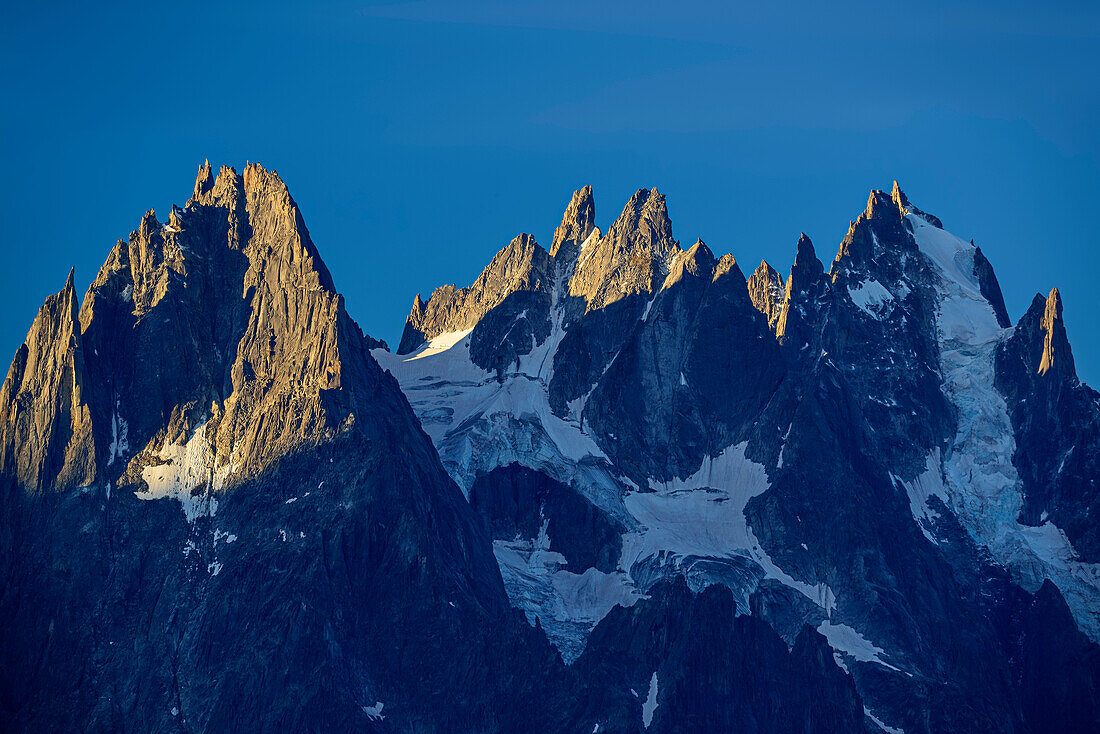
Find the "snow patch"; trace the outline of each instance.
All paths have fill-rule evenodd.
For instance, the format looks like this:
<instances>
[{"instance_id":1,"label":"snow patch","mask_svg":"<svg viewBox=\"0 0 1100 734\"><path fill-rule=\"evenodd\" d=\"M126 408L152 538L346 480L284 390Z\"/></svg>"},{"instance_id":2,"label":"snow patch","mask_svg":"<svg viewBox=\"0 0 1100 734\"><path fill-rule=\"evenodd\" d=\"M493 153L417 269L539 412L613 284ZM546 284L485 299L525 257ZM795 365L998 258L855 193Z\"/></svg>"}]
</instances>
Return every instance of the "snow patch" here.
<instances>
[{"instance_id":1,"label":"snow patch","mask_svg":"<svg viewBox=\"0 0 1100 734\"><path fill-rule=\"evenodd\" d=\"M452 332L446 332L430 339L426 344L416 351L409 357L409 361L416 360L442 353L449 350L464 339L473 331L473 327L465 330Z\"/></svg>"},{"instance_id":2,"label":"snow patch","mask_svg":"<svg viewBox=\"0 0 1100 734\"><path fill-rule=\"evenodd\" d=\"M656 670L652 675L649 687L648 695L642 706L642 715L644 727L648 729L652 721L654 713L658 705L657 701L658 687L658 679Z\"/></svg>"},{"instance_id":3,"label":"snow patch","mask_svg":"<svg viewBox=\"0 0 1100 734\"><path fill-rule=\"evenodd\" d=\"M112 423L111 427L112 439L109 449L109 458L108 465L113 465L116 459L124 457L126 453L130 450L128 438L128 426L126 422L120 415L120 400L116 398L114 411L112 413Z\"/></svg>"},{"instance_id":4,"label":"snow patch","mask_svg":"<svg viewBox=\"0 0 1100 734\"><path fill-rule=\"evenodd\" d=\"M894 296L880 283L872 278L853 286L849 285L847 289L852 302L863 311L874 318L878 319L885 304L893 300Z\"/></svg>"},{"instance_id":5,"label":"snow patch","mask_svg":"<svg viewBox=\"0 0 1100 734\"><path fill-rule=\"evenodd\" d=\"M382 713L384 706L384 702L376 702L374 705L361 707L364 713L373 721L382 721L385 717Z\"/></svg>"},{"instance_id":6,"label":"snow patch","mask_svg":"<svg viewBox=\"0 0 1100 734\"><path fill-rule=\"evenodd\" d=\"M947 505L948 497L944 487L941 466L940 449L936 448L927 458L925 471L913 479L907 482L892 475L893 479L904 488L909 499L911 513L924 535L932 542L938 545L938 541L934 536L934 523L939 514L929 506L929 498L936 496Z\"/></svg>"},{"instance_id":7,"label":"snow patch","mask_svg":"<svg viewBox=\"0 0 1100 734\"><path fill-rule=\"evenodd\" d=\"M885 650L876 646L851 627L841 624L835 624L827 620L818 625L817 631L825 636L834 651L834 657L838 665L847 672L848 669L842 657L842 653L847 655L860 662L874 663L896 671L901 672L898 668L885 662L879 657Z\"/></svg>"},{"instance_id":8,"label":"snow patch","mask_svg":"<svg viewBox=\"0 0 1100 734\"><path fill-rule=\"evenodd\" d=\"M887 734L905 734L904 730L900 728L888 726L873 714L868 708L864 707L864 713L878 728Z\"/></svg>"},{"instance_id":9,"label":"snow patch","mask_svg":"<svg viewBox=\"0 0 1100 734\"><path fill-rule=\"evenodd\" d=\"M204 420L191 434L183 444L164 445L156 455L163 463L144 467L141 472L148 489L136 491L135 496L143 500L174 498L180 502L186 519L190 523L203 516L214 516L219 502L212 493L221 489L229 475L237 468L231 461L220 467L215 467L215 455L207 439L207 424Z\"/></svg>"},{"instance_id":10,"label":"snow patch","mask_svg":"<svg viewBox=\"0 0 1100 734\"><path fill-rule=\"evenodd\" d=\"M524 610L530 623L537 617L567 664L572 663L583 649L587 634L595 624L617 605L628 607L641 597L626 574L621 572L608 574L591 567L578 574L566 570L567 562L564 556L549 549L550 544L545 521L539 537L533 540L494 541L494 553L501 571L507 593L513 604Z\"/></svg>"},{"instance_id":11,"label":"snow patch","mask_svg":"<svg viewBox=\"0 0 1100 734\"><path fill-rule=\"evenodd\" d=\"M716 457L707 457L697 472L688 478L650 484L657 489L651 492L631 492L624 499L627 509L640 525L638 530L624 534L620 568L628 572L640 561L668 552L680 557L743 558L755 562L763 571L764 575L798 591L830 614L835 604L834 594L825 583L815 586L795 580L779 568L763 549L744 516L744 510L749 500L770 487L764 466L745 457L746 442L728 448Z\"/></svg>"}]
</instances>

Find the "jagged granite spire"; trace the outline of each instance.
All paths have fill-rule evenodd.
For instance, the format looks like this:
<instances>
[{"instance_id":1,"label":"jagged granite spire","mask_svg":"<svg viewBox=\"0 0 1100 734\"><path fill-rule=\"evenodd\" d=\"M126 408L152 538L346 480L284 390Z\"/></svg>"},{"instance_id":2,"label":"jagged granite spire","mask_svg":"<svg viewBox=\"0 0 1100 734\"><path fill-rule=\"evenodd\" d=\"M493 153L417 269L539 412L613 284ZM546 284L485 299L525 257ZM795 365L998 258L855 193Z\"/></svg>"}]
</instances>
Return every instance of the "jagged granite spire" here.
<instances>
[{"instance_id":1,"label":"jagged granite spire","mask_svg":"<svg viewBox=\"0 0 1100 734\"><path fill-rule=\"evenodd\" d=\"M1065 377L1075 378L1076 372L1072 353L1062 318L1062 303L1058 288L1054 287L1046 298L1041 325L1043 332L1043 349L1038 374L1045 375L1049 372L1054 371Z\"/></svg>"},{"instance_id":2,"label":"jagged granite spire","mask_svg":"<svg viewBox=\"0 0 1100 734\"><path fill-rule=\"evenodd\" d=\"M812 310L828 290L828 281L824 274L824 267L817 257L812 241L805 233L801 233L797 243L795 260L786 283L786 290L781 310L776 325L776 335L782 343L797 344L799 349L804 345L813 341L811 324Z\"/></svg>"},{"instance_id":3,"label":"jagged granite spire","mask_svg":"<svg viewBox=\"0 0 1100 734\"><path fill-rule=\"evenodd\" d=\"M715 257L710 248L699 238L691 247L674 258L662 286L662 290L673 286L686 275L697 277L709 277L715 265Z\"/></svg>"},{"instance_id":4,"label":"jagged granite spire","mask_svg":"<svg viewBox=\"0 0 1100 734\"><path fill-rule=\"evenodd\" d=\"M539 288L548 283L549 269L549 256L530 234L523 233L517 236L504 248L498 252L472 285L463 288L447 285L435 289L425 305L418 297L407 319L397 353L404 354L413 351L426 341L444 333L464 331L472 328L490 311L514 292Z\"/></svg>"},{"instance_id":5,"label":"jagged granite spire","mask_svg":"<svg viewBox=\"0 0 1100 734\"><path fill-rule=\"evenodd\" d=\"M810 238L803 231L800 235L796 245L796 254L791 276L800 280L804 278L813 278L824 272L823 265L817 257L815 249ZM798 284L798 289L803 288L802 284Z\"/></svg>"},{"instance_id":6,"label":"jagged granite spire","mask_svg":"<svg viewBox=\"0 0 1100 734\"><path fill-rule=\"evenodd\" d=\"M34 490L62 490L93 483L97 477L95 443L91 410L88 403L87 382L78 316L77 298L74 286L74 273L71 269L64 287L59 293L47 298L14 358L0 392L0 473L12 475L26 488Z\"/></svg>"},{"instance_id":7,"label":"jagged granite spire","mask_svg":"<svg viewBox=\"0 0 1100 734\"><path fill-rule=\"evenodd\" d=\"M891 218L904 216L910 209L910 203L907 197L901 189L897 180L894 180L889 194L877 189L870 192L864 215L865 219L874 219L886 217Z\"/></svg>"},{"instance_id":8,"label":"jagged granite spire","mask_svg":"<svg viewBox=\"0 0 1100 734\"><path fill-rule=\"evenodd\" d=\"M672 227L663 195L655 189L649 190L642 188L633 195L606 234L586 252L570 282L570 294L584 298L589 309L601 308L632 294L651 294L657 289L667 273L671 258L680 251L679 243L673 238Z\"/></svg>"},{"instance_id":9,"label":"jagged granite spire","mask_svg":"<svg viewBox=\"0 0 1100 734\"><path fill-rule=\"evenodd\" d=\"M865 272L887 248L897 251L916 251L916 245L905 224L905 217L908 212L908 201L895 182L893 192L889 195L880 190L871 190L865 209L850 226L839 247L830 272L834 280L839 270L846 269ZM900 276L900 264L892 262L898 258L886 258L884 274L892 280Z\"/></svg>"},{"instance_id":10,"label":"jagged granite spire","mask_svg":"<svg viewBox=\"0 0 1100 734\"><path fill-rule=\"evenodd\" d=\"M894 197L880 190L872 190L869 195L868 201L862 216L866 219L877 219L889 216L894 216L899 217L902 215L899 205L899 200ZM895 186L895 191L901 192Z\"/></svg>"},{"instance_id":11,"label":"jagged granite spire","mask_svg":"<svg viewBox=\"0 0 1100 734\"><path fill-rule=\"evenodd\" d=\"M773 332L777 329L782 310L785 293L785 288L781 275L762 259L760 264L749 278L747 282L749 294L754 306L767 318L769 325Z\"/></svg>"},{"instance_id":12,"label":"jagged granite spire","mask_svg":"<svg viewBox=\"0 0 1100 734\"><path fill-rule=\"evenodd\" d=\"M897 180L894 179L891 192L891 199L899 209L904 210L909 207L909 200L901 189Z\"/></svg>"},{"instance_id":13,"label":"jagged granite spire","mask_svg":"<svg viewBox=\"0 0 1100 734\"><path fill-rule=\"evenodd\" d=\"M992 266L979 247L975 246L974 259L974 274L978 281L980 291L990 304L993 309L999 326L1004 329L1012 325L1008 314L1000 287Z\"/></svg>"},{"instance_id":14,"label":"jagged granite spire","mask_svg":"<svg viewBox=\"0 0 1100 734\"><path fill-rule=\"evenodd\" d=\"M1046 297L1039 293L1034 296L1031 304L999 351L1000 366L1005 373L1012 373L1015 379L1027 376L1045 383L1077 382L1074 360L1062 316L1063 306L1059 289L1055 286Z\"/></svg>"},{"instance_id":15,"label":"jagged granite spire","mask_svg":"<svg viewBox=\"0 0 1100 734\"><path fill-rule=\"evenodd\" d=\"M571 200L563 215L561 223L555 230L550 252L552 258L561 257L566 260L575 259L580 247L595 228L595 213L594 200L591 186L587 185L573 193Z\"/></svg>"},{"instance_id":16,"label":"jagged granite spire","mask_svg":"<svg viewBox=\"0 0 1100 734\"><path fill-rule=\"evenodd\" d=\"M162 445L181 443L200 426L213 456L211 469L241 476L256 473L290 451L334 436L351 415L362 410L360 378L364 351L379 343L364 337L348 316L294 201L278 174L253 163L242 174L224 165L213 180L208 162L199 171L193 193L185 209L174 208L164 226L150 209L126 242L119 241L89 289L79 318L89 350L88 369L98 392L92 401L99 416L99 443L115 447L105 461L125 467L124 480L137 482ZM125 426L128 454L116 438Z\"/></svg>"}]
</instances>

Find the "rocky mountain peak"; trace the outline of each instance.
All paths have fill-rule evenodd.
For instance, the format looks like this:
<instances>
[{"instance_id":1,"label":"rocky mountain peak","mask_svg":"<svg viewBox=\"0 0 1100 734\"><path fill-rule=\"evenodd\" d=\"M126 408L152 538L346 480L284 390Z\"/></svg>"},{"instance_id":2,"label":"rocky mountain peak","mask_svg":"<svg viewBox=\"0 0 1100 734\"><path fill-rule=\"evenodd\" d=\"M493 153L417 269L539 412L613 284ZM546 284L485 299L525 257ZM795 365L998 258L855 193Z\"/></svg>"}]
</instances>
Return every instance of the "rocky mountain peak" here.
<instances>
[{"instance_id":1,"label":"rocky mountain peak","mask_svg":"<svg viewBox=\"0 0 1100 734\"><path fill-rule=\"evenodd\" d=\"M864 219L870 220L880 218L889 215L896 215L900 216L896 203L885 192L876 189L871 191L869 195L866 207L861 216Z\"/></svg>"},{"instance_id":2,"label":"rocky mountain peak","mask_svg":"<svg viewBox=\"0 0 1100 734\"><path fill-rule=\"evenodd\" d=\"M892 219L899 219L905 215L910 205L908 200L895 179L890 193L875 189L870 192L865 210L861 217L868 220L887 218Z\"/></svg>"},{"instance_id":3,"label":"rocky mountain peak","mask_svg":"<svg viewBox=\"0 0 1100 734\"><path fill-rule=\"evenodd\" d=\"M414 300L410 314L410 318L415 321L422 321L424 312L425 304L419 292L414 296Z\"/></svg>"},{"instance_id":4,"label":"rocky mountain peak","mask_svg":"<svg viewBox=\"0 0 1100 734\"><path fill-rule=\"evenodd\" d=\"M195 730L301 728L290 719L317 721L315 728L377 728L384 700L388 727L400 694L425 711L456 710L437 725L439 731L484 730L482 710L515 722L495 675L515 680L511 668L541 671L554 662L522 617L509 612L501 578L485 533L440 461L394 379L380 369L369 350L375 345L348 316L289 193L275 172L250 164L242 176L225 167L214 181L204 164L192 200L162 227L150 211L129 240L116 243L85 298L80 316L72 272L61 292L46 299L0 390L0 573L4 581L0 614L8 633L0 647L0 729L72 729L78 719L108 729L143 720L149 728ZM80 679L90 674L111 690L132 690L139 679L147 692L110 712L86 703ZM537 259L540 248L526 236L510 249ZM142 301L135 282L154 295ZM281 668L274 686L265 671Z\"/></svg>"},{"instance_id":5,"label":"rocky mountain peak","mask_svg":"<svg viewBox=\"0 0 1100 734\"><path fill-rule=\"evenodd\" d=\"M497 253L489 264L470 287L457 288L453 285L442 286L434 291L426 304L417 299L407 319L397 354L409 353L427 341L441 334L471 329L490 311L515 292L539 289L549 285L550 257L532 235L524 233L513 238L509 244Z\"/></svg>"},{"instance_id":6,"label":"rocky mountain peak","mask_svg":"<svg viewBox=\"0 0 1100 734\"><path fill-rule=\"evenodd\" d=\"M766 261L762 260L760 264L749 278L747 285L750 298L754 306L759 311L768 319L769 326L774 333L781 313L785 290L783 280L779 273L769 265Z\"/></svg>"},{"instance_id":7,"label":"rocky mountain peak","mask_svg":"<svg viewBox=\"0 0 1100 734\"><path fill-rule=\"evenodd\" d=\"M796 254L792 272L792 278L796 270L799 272L800 277L804 274L810 276L823 273L824 271L823 265L816 255L814 246L811 240L805 233L801 233L796 246Z\"/></svg>"},{"instance_id":8,"label":"rocky mountain peak","mask_svg":"<svg viewBox=\"0 0 1100 734\"><path fill-rule=\"evenodd\" d=\"M816 305L825 295L829 287L822 263L818 258L812 241L805 233L801 233L797 243L795 260L786 283L786 288L780 313L775 325L775 332L782 344L797 344L799 350L812 339L814 331L812 327Z\"/></svg>"},{"instance_id":9,"label":"rocky mountain peak","mask_svg":"<svg viewBox=\"0 0 1100 734\"><path fill-rule=\"evenodd\" d=\"M207 160L198 171L192 195L188 202L188 207L193 203L204 205L214 205L219 204L227 206L234 205L243 183L240 176L234 167L221 165L215 177Z\"/></svg>"},{"instance_id":10,"label":"rocky mountain peak","mask_svg":"<svg viewBox=\"0 0 1100 734\"><path fill-rule=\"evenodd\" d=\"M992 266L985 256L980 247L975 246L974 255L974 275L978 279L980 291L990 304L994 311L999 327L1004 328L1011 326L1011 321L1008 315L1003 296Z\"/></svg>"},{"instance_id":11,"label":"rocky mountain peak","mask_svg":"<svg viewBox=\"0 0 1100 734\"><path fill-rule=\"evenodd\" d=\"M916 245L904 219L910 211L918 212L917 208L911 206L895 181L892 192L888 194L880 190L871 191L864 211L851 224L839 247L830 270L830 275L835 281L841 272L855 272L859 277L872 271L884 270L876 275L892 281L901 275L904 258L897 257L900 253L915 251ZM886 258L881 257L888 253L892 253Z\"/></svg>"},{"instance_id":12,"label":"rocky mountain peak","mask_svg":"<svg viewBox=\"0 0 1100 734\"><path fill-rule=\"evenodd\" d=\"M1075 555L1088 563L1100 563L1100 528L1095 521L1100 505L1100 395L1079 381L1063 318L1063 305L1059 289L1053 288L1047 297L1037 293L1028 309L998 345L995 357L995 385L1007 403L1016 443L1014 462L1024 488L1020 522L1039 527L1049 520L1061 530L1072 543ZM1080 610L1096 604L1082 604L1081 592L1054 577L1074 611L1086 632L1096 639L1095 617L1080 617Z\"/></svg>"},{"instance_id":13,"label":"rocky mountain peak","mask_svg":"<svg viewBox=\"0 0 1100 734\"><path fill-rule=\"evenodd\" d=\"M905 211L909 206L909 200L901 189L896 179L893 183L890 197L895 206L901 211Z\"/></svg>"},{"instance_id":14,"label":"rocky mountain peak","mask_svg":"<svg viewBox=\"0 0 1100 734\"><path fill-rule=\"evenodd\" d=\"M96 480L95 447L92 416L87 393L87 380L74 279L74 270L70 270L64 287L60 292L47 298L31 326L24 343L17 351L0 392L0 473L13 476L28 489L43 490L49 488L60 490L89 485Z\"/></svg>"},{"instance_id":15,"label":"rocky mountain peak","mask_svg":"<svg viewBox=\"0 0 1100 734\"><path fill-rule=\"evenodd\" d=\"M276 171L266 169L258 163L250 163L241 178L251 237L249 241L253 246L259 245L249 257L253 263L252 274L257 275L256 261L262 259L264 263L276 263L285 274L301 282L301 286L335 292L335 287L330 274L311 239L296 203Z\"/></svg>"},{"instance_id":16,"label":"rocky mountain peak","mask_svg":"<svg viewBox=\"0 0 1100 734\"><path fill-rule=\"evenodd\" d=\"M710 278L715 264L715 257L710 248L699 238L692 247L673 259L671 266L663 284L662 289L668 288L683 278L686 273L694 277L704 277Z\"/></svg>"},{"instance_id":17,"label":"rocky mountain peak","mask_svg":"<svg viewBox=\"0 0 1100 734\"><path fill-rule=\"evenodd\" d=\"M592 232L595 227L595 213L594 200L591 186L587 185L573 193L571 200L563 215L561 223L555 230L549 256L557 259L562 252L565 259L575 258L580 247Z\"/></svg>"},{"instance_id":18,"label":"rocky mountain peak","mask_svg":"<svg viewBox=\"0 0 1100 734\"><path fill-rule=\"evenodd\" d=\"M1059 291L1055 286L1050 292L1044 303L1041 324L1043 335L1043 348L1038 373L1043 376L1052 371L1060 375L1072 377L1076 375L1073 357L1062 317L1062 303Z\"/></svg>"},{"instance_id":19,"label":"rocky mountain peak","mask_svg":"<svg viewBox=\"0 0 1100 734\"><path fill-rule=\"evenodd\" d=\"M664 196L656 188L649 190L642 188L633 195L624 208L620 216L612 226L608 233L609 239L619 239L636 247L644 247L657 257L664 257L679 246L672 234L672 224L668 212Z\"/></svg>"},{"instance_id":20,"label":"rocky mountain peak","mask_svg":"<svg viewBox=\"0 0 1100 734\"><path fill-rule=\"evenodd\" d=\"M711 250L700 237L684 254L681 259L685 262L695 263L697 268L700 263L705 267L709 268L714 265L715 259L714 253Z\"/></svg>"},{"instance_id":21,"label":"rocky mountain peak","mask_svg":"<svg viewBox=\"0 0 1100 734\"><path fill-rule=\"evenodd\" d=\"M65 366L39 370L37 357L13 373L6 389L13 398L32 384L52 402L35 411L70 428L48 432L53 441L81 442L82 465L66 472L82 481L97 478L96 465L113 467L110 480L141 486L146 466L157 463L166 447L192 440L196 431L213 458L210 471L253 475L297 448L332 436L355 422L348 419L363 409L364 351L377 343L364 336L347 314L290 193L275 172L251 163L243 176L225 165L214 180L208 161L199 170L193 195L185 210L174 206L164 226L149 209L126 241L117 242L87 293L77 319L77 300L70 284L46 305L26 351L29 356L51 354L47 361ZM31 457L22 464L54 462L65 449L22 441ZM5 430L20 435L19 415L6 416ZM40 472L23 472L27 486L41 485ZM73 481L58 479L54 486L71 486Z\"/></svg>"},{"instance_id":22,"label":"rocky mountain peak","mask_svg":"<svg viewBox=\"0 0 1100 734\"><path fill-rule=\"evenodd\" d=\"M731 252L721 256L714 265L712 278L712 282L726 281L725 287L737 295L738 300L744 300L748 302L748 294L746 286L746 278L735 257Z\"/></svg>"},{"instance_id":23,"label":"rocky mountain peak","mask_svg":"<svg viewBox=\"0 0 1100 734\"><path fill-rule=\"evenodd\" d=\"M718 261L714 269L714 274L712 279L716 281L727 276L735 277L744 283L745 279L744 275L736 261L736 259L730 252L722 256Z\"/></svg>"},{"instance_id":24,"label":"rocky mountain peak","mask_svg":"<svg viewBox=\"0 0 1100 734\"><path fill-rule=\"evenodd\" d=\"M199 169L197 173L192 195L191 200L197 200L206 193L213 187L214 183L212 176L212 168L207 158Z\"/></svg>"},{"instance_id":25,"label":"rocky mountain peak","mask_svg":"<svg viewBox=\"0 0 1100 734\"><path fill-rule=\"evenodd\" d=\"M658 190L638 189L630 199L605 236L591 246L581 258L570 282L570 294L584 298L589 310L601 308L631 295L653 293L663 281L669 270L673 259L680 251L679 243L674 239L664 196Z\"/></svg>"}]
</instances>

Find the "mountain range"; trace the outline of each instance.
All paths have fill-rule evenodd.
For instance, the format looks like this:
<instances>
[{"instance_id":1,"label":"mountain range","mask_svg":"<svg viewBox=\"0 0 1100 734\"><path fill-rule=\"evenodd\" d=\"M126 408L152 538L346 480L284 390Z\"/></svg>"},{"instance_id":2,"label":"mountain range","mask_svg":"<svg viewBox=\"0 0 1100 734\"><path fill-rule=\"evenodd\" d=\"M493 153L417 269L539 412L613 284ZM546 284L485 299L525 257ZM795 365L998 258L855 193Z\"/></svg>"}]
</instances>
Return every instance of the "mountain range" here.
<instances>
[{"instance_id":1,"label":"mountain range","mask_svg":"<svg viewBox=\"0 0 1100 734\"><path fill-rule=\"evenodd\" d=\"M603 232L590 186L574 191L548 249L523 233L502 248L473 283L416 296L396 350L362 332L350 315L286 185L275 172L251 163L242 172L205 163L186 203L161 220L149 210L128 238L117 242L82 299L72 277L40 308L0 390L0 721L4 730L539 732L1100 732L1100 394L1078 380L1057 288L1012 319L987 255L893 189L872 192L826 268L808 236L798 238L787 275L763 262L748 275L733 256L676 240L664 194L640 188Z\"/></svg>"}]
</instances>

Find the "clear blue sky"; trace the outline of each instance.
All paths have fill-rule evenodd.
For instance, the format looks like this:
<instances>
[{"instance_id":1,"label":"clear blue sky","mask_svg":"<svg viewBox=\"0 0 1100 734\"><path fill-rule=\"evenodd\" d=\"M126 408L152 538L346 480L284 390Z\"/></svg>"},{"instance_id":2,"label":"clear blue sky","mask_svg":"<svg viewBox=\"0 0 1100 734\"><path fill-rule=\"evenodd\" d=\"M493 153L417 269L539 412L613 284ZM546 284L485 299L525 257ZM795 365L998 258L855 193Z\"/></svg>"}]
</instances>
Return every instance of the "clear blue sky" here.
<instances>
[{"instance_id":1,"label":"clear blue sky","mask_svg":"<svg viewBox=\"0 0 1100 734\"><path fill-rule=\"evenodd\" d=\"M572 190L589 182L595 186L598 223L605 228L636 188L656 186L666 194L677 237L686 244L701 236L718 252L732 251L748 272L763 258L786 272L799 231L807 231L827 261L872 188L888 188L895 177L917 205L940 216L949 230L979 243L996 268L1014 321L1036 293L1059 285L1079 372L1091 384L1100 384L1100 242L1095 223L1100 191L1100 9L1096 3L953 2L949 3L754 3L739 10L724 2L605 3L490 0L467 4L431 1L303 5L270 1L231 8L205 3L7 4L0 27L0 268L0 353L6 366L45 296L60 289L71 264L85 289L115 240L135 228L143 211L186 201L201 160L242 166L249 159L277 169L287 181L353 315L366 331L395 345L414 294L447 282L467 284L510 237L527 230L546 245Z\"/></svg>"}]
</instances>

